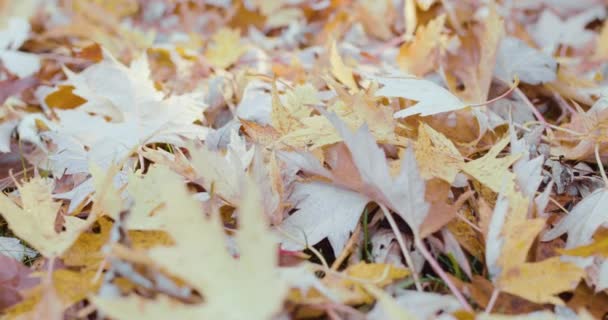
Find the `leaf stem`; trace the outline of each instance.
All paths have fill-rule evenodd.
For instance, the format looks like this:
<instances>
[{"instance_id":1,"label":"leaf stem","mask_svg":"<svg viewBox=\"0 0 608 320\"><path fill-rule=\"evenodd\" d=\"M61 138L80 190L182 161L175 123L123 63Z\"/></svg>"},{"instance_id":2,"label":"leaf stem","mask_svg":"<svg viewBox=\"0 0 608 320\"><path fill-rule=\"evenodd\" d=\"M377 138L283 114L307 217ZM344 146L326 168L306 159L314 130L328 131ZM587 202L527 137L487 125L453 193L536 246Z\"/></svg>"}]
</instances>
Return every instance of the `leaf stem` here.
<instances>
[{"instance_id":1,"label":"leaf stem","mask_svg":"<svg viewBox=\"0 0 608 320\"><path fill-rule=\"evenodd\" d=\"M397 225L391 214L387 208L382 204L378 204L385 216L394 233L400 248L405 258L414 280L414 282L418 291L422 291L422 287L419 276L416 270L411 256L405 245L405 242L400 231L399 230Z\"/></svg>"},{"instance_id":2,"label":"leaf stem","mask_svg":"<svg viewBox=\"0 0 608 320\"><path fill-rule=\"evenodd\" d=\"M416 246L420 251L426 260L428 261L432 268L446 284L452 293L458 300L466 311L473 312L473 310L465 298L448 276L425 246L421 239L417 238L416 237L415 242Z\"/></svg>"},{"instance_id":3,"label":"leaf stem","mask_svg":"<svg viewBox=\"0 0 608 320\"><path fill-rule=\"evenodd\" d=\"M608 188L608 178L607 176L601 160L599 149L600 142L596 142L594 150L597 163L598 166L603 180L606 188Z\"/></svg>"},{"instance_id":4,"label":"leaf stem","mask_svg":"<svg viewBox=\"0 0 608 320\"><path fill-rule=\"evenodd\" d=\"M357 224L357 225L346 245L336 260L332 263L331 270L337 270L344 261L351 253L358 239L361 232L361 224Z\"/></svg>"},{"instance_id":5,"label":"leaf stem","mask_svg":"<svg viewBox=\"0 0 608 320\"><path fill-rule=\"evenodd\" d=\"M500 293L500 290L496 288L494 288L489 302L487 306L486 305L485 313L491 313L494 306Z\"/></svg>"}]
</instances>

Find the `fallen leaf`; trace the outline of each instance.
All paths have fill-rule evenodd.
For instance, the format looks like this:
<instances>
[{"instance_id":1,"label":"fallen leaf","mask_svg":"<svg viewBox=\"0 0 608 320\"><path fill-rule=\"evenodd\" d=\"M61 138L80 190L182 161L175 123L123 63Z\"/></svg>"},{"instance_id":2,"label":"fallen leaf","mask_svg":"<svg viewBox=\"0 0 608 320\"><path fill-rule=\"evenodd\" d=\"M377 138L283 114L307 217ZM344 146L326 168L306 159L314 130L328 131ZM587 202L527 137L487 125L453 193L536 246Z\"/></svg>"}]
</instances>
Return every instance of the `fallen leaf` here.
<instances>
[{"instance_id":1,"label":"fallen leaf","mask_svg":"<svg viewBox=\"0 0 608 320\"><path fill-rule=\"evenodd\" d=\"M260 204L260 195L252 183L247 180L239 211L240 230L235 239L239 247L239 256L238 260L231 256L218 241L223 244L225 236L217 214L207 218L200 214L201 209L198 202L192 198L178 176L172 177L168 177L161 189L161 194L166 205L166 209L171 215L173 223L167 225L167 232L174 238L175 246L151 249L149 253L150 257L160 266L189 283L205 296L205 303L196 305L186 305L161 296L154 300L148 300L134 295L118 299L94 297L93 302L99 309L113 318L122 319L129 319L143 315L150 319L164 319L168 316L183 318L209 318L236 319L251 318L262 319L270 317L278 311L287 292L286 284L277 275L277 262L275 239L268 231ZM226 295L226 290L237 290L239 295ZM256 276L250 277L253 272Z\"/></svg>"},{"instance_id":2,"label":"fallen leaf","mask_svg":"<svg viewBox=\"0 0 608 320\"><path fill-rule=\"evenodd\" d=\"M42 178L35 178L17 187L21 196L22 207L18 205L6 195L0 193L0 212L13 232L21 238L26 240L30 245L44 256L50 258L59 256L72 245L79 235L93 223L92 214L87 221L76 217L64 216L59 210L62 204L53 200L52 195L53 181ZM59 214L62 221L58 232L55 227Z\"/></svg>"}]
</instances>

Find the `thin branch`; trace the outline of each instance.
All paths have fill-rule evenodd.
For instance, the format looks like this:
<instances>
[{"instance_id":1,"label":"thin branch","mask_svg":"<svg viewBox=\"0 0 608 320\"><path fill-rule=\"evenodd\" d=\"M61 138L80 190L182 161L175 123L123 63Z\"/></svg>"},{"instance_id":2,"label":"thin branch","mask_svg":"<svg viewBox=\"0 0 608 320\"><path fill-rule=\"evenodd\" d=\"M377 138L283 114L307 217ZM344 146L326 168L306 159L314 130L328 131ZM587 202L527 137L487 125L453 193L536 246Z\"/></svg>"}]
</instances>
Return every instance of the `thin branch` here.
<instances>
[{"instance_id":1,"label":"thin branch","mask_svg":"<svg viewBox=\"0 0 608 320\"><path fill-rule=\"evenodd\" d=\"M361 232L361 224L359 223L353 232L353 233L341 253L338 257L333 263L331 267L331 270L337 270L344 261L351 253L356 244L358 239Z\"/></svg>"},{"instance_id":2,"label":"thin branch","mask_svg":"<svg viewBox=\"0 0 608 320\"><path fill-rule=\"evenodd\" d=\"M500 290L496 288L494 288L489 302L485 310L486 313L491 313L494 306L500 293Z\"/></svg>"},{"instance_id":3,"label":"thin branch","mask_svg":"<svg viewBox=\"0 0 608 320\"><path fill-rule=\"evenodd\" d=\"M596 142L594 150L597 163L598 166L601 174L601 176L604 182L605 187L608 188L608 178L607 176L601 160L599 149L600 142Z\"/></svg>"},{"instance_id":4,"label":"thin branch","mask_svg":"<svg viewBox=\"0 0 608 320\"><path fill-rule=\"evenodd\" d=\"M426 260L428 261L432 268L446 284L452 293L458 300L466 311L473 312L472 308L469 304L466 299L451 280L432 255L428 250L424 244L421 239L416 238L415 240L416 246L420 251Z\"/></svg>"},{"instance_id":5,"label":"thin branch","mask_svg":"<svg viewBox=\"0 0 608 320\"><path fill-rule=\"evenodd\" d=\"M410 254L405 245L405 242L400 231L399 230L397 225L395 221L387 208L383 204L379 204L379 206L383 212L392 229L394 233L400 248L405 258L413 277L415 285L418 291L422 291L422 287L419 276L417 272L413 263L413 260Z\"/></svg>"}]
</instances>

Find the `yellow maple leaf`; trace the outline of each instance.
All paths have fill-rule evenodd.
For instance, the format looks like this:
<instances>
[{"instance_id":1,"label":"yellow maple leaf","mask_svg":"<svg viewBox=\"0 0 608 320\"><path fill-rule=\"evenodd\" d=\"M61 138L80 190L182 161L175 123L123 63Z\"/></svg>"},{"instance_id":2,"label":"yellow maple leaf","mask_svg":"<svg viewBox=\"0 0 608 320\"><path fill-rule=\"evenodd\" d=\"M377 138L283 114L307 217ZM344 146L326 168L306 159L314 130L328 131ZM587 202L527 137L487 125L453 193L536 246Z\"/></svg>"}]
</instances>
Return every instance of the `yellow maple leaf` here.
<instances>
[{"instance_id":1,"label":"yellow maple leaf","mask_svg":"<svg viewBox=\"0 0 608 320\"><path fill-rule=\"evenodd\" d=\"M608 258L608 232L605 231L596 236L593 242L587 245L581 246L566 250L558 249L558 253L559 252L564 255L583 257L598 256Z\"/></svg>"},{"instance_id":2,"label":"yellow maple leaf","mask_svg":"<svg viewBox=\"0 0 608 320\"><path fill-rule=\"evenodd\" d=\"M494 73L494 69L496 64L496 55L500 41L504 34L504 22L502 17L498 14L495 3L491 2L488 14L483 23L484 29L480 37L477 41L480 45L478 53L479 57L476 64L467 65L465 71L466 75L463 81L467 84L466 89L462 94L463 99L467 102L476 103L486 102Z\"/></svg>"},{"instance_id":3,"label":"yellow maple leaf","mask_svg":"<svg viewBox=\"0 0 608 320\"><path fill-rule=\"evenodd\" d=\"M277 242L266 226L259 193L251 180L246 181L242 200L238 212L240 229L235 238L239 251L239 257L235 258L225 250L225 236L222 223L218 214L207 218L201 212L201 207L184 186L181 177L175 174L168 177L160 189L166 212L170 213L171 223L167 223L167 231L174 238L175 246L150 249L149 257L165 270L187 282L206 298L203 304L184 304L162 296L153 301L132 295L125 298L113 299L98 297L92 298L93 303L104 313L116 319L132 319L136 318L157 319L267 319L279 311L287 292L287 285L278 275Z\"/></svg>"},{"instance_id":4,"label":"yellow maple leaf","mask_svg":"<svg viewBox=\"0 0 608 320\"><path fill-rule=\"evenodd\" d=\"M205 188L208 192L219 195L224 200L234 205L240 202L240 194L241 190L240 179L244 171L240 160L233 157L228 157L228 159L218 152L209 150L206 146L200 147L196 147L191 143L187 148L191 155L191 164L197 174L199 181ZM165 176L172 175L172 173L167 172Z\"/></svg>"},{"instance_id":5,"label":"yellow maple leaf","mask_svg":"<svg viewBox=\"0 0 608 320\"><path fill-rule=\"evenodd\" d=\"M213 35L211 39L211 43L207 49L205 55L208 61L215 67L225 69L236 62L246 50L244 46L240 42L240 32L237 30L226 28L222 28Z\"/></svg>"},{"instance_id":6,"label":"yellow maple leaf","mask_svg":"<svg viewBox=\"0 0 608 320\"><path fill-rule=\"evenodd\" d=\"M99 228L99 232L86 232L82 233L74 244L62 256L62 260L65 265L72 267L79 267L90 270L96 270L104 259L104 254L102 251L103 246L107 243L110 238L110 232L113 224L107 217L103 217L98 220ZM133 248L136 249L147 249L162 245L170 245L172 242L171 238L164 232L160 231L143 231L129 230L127 234Z\"/></svg>"},{"instance_id":7,"label":"yellow maple leaf","mask_svg":"<svg viewBox=\"0 0 608 320\"><path fill-rule=\"evenodd\" d=\"M468 174L498 194L503 190L507 192L514 189L515 185L515 175L507 169L519 158L519 155L510 155L500 158L497 157L501 150L504 149L509 142L509 138L505 137L494 145L484 156L475 160L465 163L462 168L464 172Z\"/></svg>"},{"instance_id":8,"label":"yellow maple leaf","mask_svg":"<svg viewBox=\"0 0 608 320\"><path fill-rule=\"evenodd\" d=\"M423 76L434 69L437 57L438 49L441 43L441 34L447 17L443 14L427 23L425 26L421 26L417 29L415 37L413 41L402 45L397 56L397 62L401 69L417 76Z\"/></svg>"},{"instance_id":9,"label":"yellow maple leaf","mask_svg":"<svg viewBox=\"0 0 608 320\"><path fill-rule=\"evenodd\" d=\"M338 51L337 46L335 41L332 41L330 45L330 71L332 75L349 89L353 91L357 91L358 89L357 84L354 78L351 68L345 65Z\"/></svg>"},{"instance_id":10,"label":"yellow maple leaf","mask_svg":"<svg viewBox=\"0 0 608 320\"><path fill-rule=\"evenodd\" d=\"M517 191L512 190L499 198L495 207L503 209L495 209L490 227L486 254L495 255L497 241L502 241L502 247L496 262L500 270L495 279L496 286L499 290L519 296L536 303L547 303L562 305L563 301L554 295L573 289L584 275L585 271L572 263L562 261L560 257L556 257L537 262L527 262L528 252L539 232L544 228L545 220L538 218L528 220L527 215L529 204L529 200ZM496 239L490 234L495 234L495 228L501 228L501 238ZM490 264L492 259L488 258Z\"/></svg>"},{"instance_id":11,"label":"yellow maple leaf","mask_svg":"<svg viewBox=\"0 0 608 320\"><path fill-rule=\"evenodd\" d=\"M583 269L579 268L575 264L563 262L560 257L554 257L540 262L526 263L504 270L497 282L497 286L503 291L520 296L533 302L542 303L549 303L559 305L564 305L563 301L553 295L575 288L578 283L585 273Z\"/></svg>"},{"instance_id":12,"label":"yellow maple leaf","mask_svg":"<svg viewBox=\"0 0 608 320\"><path fill-rule=\"evenodd\" d=\"M322 282L342 303L353 305L374 303L374 296L367 292L366 285L372 285L376 287L384 287L398 280L407 277L410 273L409 269L398 267L392 264L380 263L370 263L360 262L350 266L340 274L329 274L324 277ZM302 295L299 289L292 289L289 296L289 301L298 304L307 304L322 303L328 300L322 293L313 288L304 295Z\"/></svg>"},{"instance_id":13,"label":"yellow maple leaf","mask_svg":"<svg viewBox=\"0 0 608 320\"><path fill-rule=\"evenodd\" d=\"M436 177L452 183L460 169L464 164L464 160L459 151L449 139L439 132L424 123L420 123L418 130L419 135L414 147L417 162L420 170L421 176L427 180L431 178Z\"/></svg>"},{"instance_id":14,"label":"yellow maple leaf","mask_svg":"<svg viewBox=\"0 0 608 320\"><path fill-rule=\"evenodd\" d=\"M53 180L37 177L17 187L21 196L21 208L4 194L0 194L0 212L9 225L10 229L20 238L26 241L45 257L57 257L70 247L78 237L94 220L92 215L86 220L75 217L62 215L59 211L61 204L52 199ZM59 227L55 226L59 221Z\"/></svg>"},{"instance_id":15,"label":"yellow maple leaf","mask_svg":"<svg viewBox=\"0 0 608 320\"><path fill-rule=\"evenodd\" d=\"M59 269L52 272L52 288L45 288L49 285L44 282L28 291L27 297L19 303L6 310L6 319L41 319L35 316L35 310L43 300L49 289L54 290L57 296L55 302L61 303L58 307L63 311L75 303L82 300L92 293L98 290L101 284L102 278L99 277L94 281L96 273L94 270L82 272L64 269ZM41 275L45 277L48 275Z\"/></svg>"}]
</instances>

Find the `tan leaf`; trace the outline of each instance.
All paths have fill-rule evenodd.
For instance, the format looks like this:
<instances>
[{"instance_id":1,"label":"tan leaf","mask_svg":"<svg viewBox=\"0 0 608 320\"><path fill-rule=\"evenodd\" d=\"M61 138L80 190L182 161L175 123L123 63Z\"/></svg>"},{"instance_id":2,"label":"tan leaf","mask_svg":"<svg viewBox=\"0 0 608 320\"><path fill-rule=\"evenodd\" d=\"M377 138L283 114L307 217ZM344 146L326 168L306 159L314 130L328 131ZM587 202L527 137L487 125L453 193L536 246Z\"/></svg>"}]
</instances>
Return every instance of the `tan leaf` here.
<instances>
[{"instance_id":1,"label":"tan leaf","mask_svg":"<svg viewBox=\"0 0 608 320\"><path fill-rule=\"evenodd\" d=\"M338 51L337 46L335 41L332 41L330 45L330 64L331 68L330 71L332 75L348 88L353 91L357 91L358 89L357 84L354 78L351 68L345 65Z\"/></svg>"},{"instance_id":2,"label":"tan leaf","mask_svg":"<svg viewBox=\"0 0 608 320\"><path fill-rule=\"evenodd\" d=\"M462 167L464 172L468 174L498 194L503 190L507 192L514 189L515 185L515 175L507 169L519 158L519 155L510 155L500 158L496 158L501 151L509 142L509 137L505 137L494 145L483 157L468 162Z\"/></svg>"},{"instance_id":3,"label":"tan leaf","mask_svg":"<svg viewBox=\"0 0 608 320\"><path fill-rule=\"evenodd\" d=\"M0 212L9 225L10 229L18 236L46 257L56 257L60 255L72 245L78 237L93 221L94 215L90 215L88 220L70 216L65 216L59 212L62 203L54 201L52 197L53 184L51 180L37 177L18 186L22 204L21 207L4 194L0 194ZM59 220L59 232L55 226Z\"/></svg>"},{"instance_id":4,"label":"tan leaf","mask_svg":"<svg viewBox=\"0 0 608 320\"><path fill-rule=\"evenodd\" d=\"M418 27L415 37L413 41L402 45L397 56L397 62L401 69L416 76L423 76L429 72L434 70L438 53L438 50L441 43L441 33L445 23L446 18L445 13L430 21L424 26Z\"/></svg>"},{"instance_id":5,"label":"tan leaf","mask_svg":"<svg viewBox=\"0 0 608 320\"><path fill-rule=\"evenodd\" d=\"M522 264L503 271L497 284L501 290L517 295L537 303L550 303L558 305L564 305L563 301L553 295L574 289L585 273L584 270L571 263L562 262L559 257L555 257L539 262Z\"/></svg>"},{"instance_id":6,"label":"tan leaf","mask_svg":"<svg viewBox=\"0 0 608 320\"><path fill-rule=\"evenodd\" d=\"M175 174L166 178L165 184L161 186L161 196L171 217L171 223L167 224L167 231L174 238L175 246L151 249L149 255L157 264L172 274L179 277L201 292L205 299L203 304L183 304L160 295L155 301L136 296L116 299L99 297L92 298L95 305L106 314L117 319L130 319L142 317L149 319L165 319L169 318L190 319L266 319L277 313L287 292L287 286L277 274L278 261L276 240L268 230L258 191L251 181L247 180L238 212L240 228L235 237L239 250L239 256L236 260L225 248L225 235L219 215L212 215L208 219L201 212L201 207L183 185L181 177Z\"/></svg>"},{"instance_id":7,"label":"tan leaf","mask_svg":"<svg viewBox=\"0 0 608 320\"><path fill-rule=\"evenodd\" d=\"M415 149L416 159L419 164L420 171L423 178L428 179L435 177L442 179L449 183L452 183L460 169L464 164L464 160L459 151L449 139L426 124L420 123L418 130L419 135L414 147Z\"/></svg>"}]
</instances>

